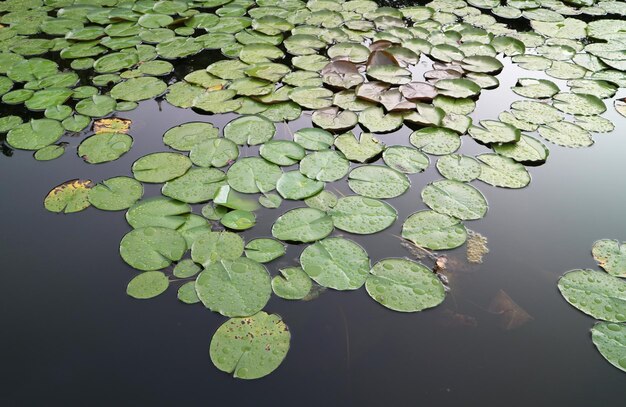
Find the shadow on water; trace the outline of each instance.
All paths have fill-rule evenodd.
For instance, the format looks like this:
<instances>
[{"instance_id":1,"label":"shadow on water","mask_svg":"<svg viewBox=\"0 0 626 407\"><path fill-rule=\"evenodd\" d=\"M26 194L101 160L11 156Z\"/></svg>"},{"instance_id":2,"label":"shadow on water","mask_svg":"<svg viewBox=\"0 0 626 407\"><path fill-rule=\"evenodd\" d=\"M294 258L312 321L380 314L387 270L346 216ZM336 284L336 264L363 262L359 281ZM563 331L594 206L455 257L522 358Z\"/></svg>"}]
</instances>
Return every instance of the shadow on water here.
<instances>
[{"instance_id":1,"label":"shadow on water","mask_svg":"<svg viewBox=\"0 0 626 407\"><path fill-rule=\"evenodd\" d=\"M208 357L209 339L224 319L200 306L187 306L177 301L174 289L151 301L135 301L125 295L125 286L134 273L118 256L119 239L129 230L122 213L101 212L91 208L71 216L55 215L43 210L42 199L51 187L76 176L97 181L118 175L129 175L133 161L149 152L166 150L161 138L166 129L188 121L209 121L221 128L235 115L205 115L149 100L133 111L118 114L132 120L133 150L108 165L85 165L72 153L82 137L69 138L68 152L58 160L43 163L33 160L29 152L2 149L14 159L0 157L1 189L3 282L0 286L0 319L4 322L0 345L2 359L0 403L7 406L72 405L101 405L168 406L176 404L246 406L390 405L465 406L560 406L619 405L626 395L623 374L606 363L595 350L587 333L594 320L573 310L557 293L556 281L567 269L595 267L590 251L592 242L603 237L626 240L626 192L623 181L626 120L612 111L606 115L616 123L617 132L596 136L596 143L589 149L569 149L550 145L551 154L545 166L528 168L534 181L524 190L502 190L475 182L490 202L489 214L483 219L467 225L488 238L489 251L481 265L467 265L463 248L448 253L451 293L439 308L411 315L392 312L372 301L363 289L352 292L325 291L312 301L292 303L273 297L265 309L282 315L293 333L290 355L276 372L256 382L237 381L214 368ZM424 208L418 191L439 176L432 160L428 171L411 176L412 187L408 193L388 201L398 209L399 219L391 229L367 237L342 234L363 244L374 262L383 258L412 255L398 240L402 223L410 213ZM496 117L512 100L511 86L526 73L507 61L499 88L484 92L472 117L476 120ZM533 318L516 329L504 329L502 314L494 314L492 304L503 292ZM269 236L273 219L298 203L285 202L279 210L264 209L258 214L259 223L243 237ZM213 52L205 52L177 67L174 76L181 77L217 57ZM294 265L303 246L290 246L287 255L267 265L273 275L282 267ZM408 144L408 128L380 137L386 144ZM287 138L292 130L311 125L308 114L287 128L278 124L278 137ZM461 152L475 154L487 149L465 138ZM158 185L146 186L146 196L159 195ZM338 193L348 193L346 181L337 184ZM242 149L242 156L256 154L255 148Z\"/></svg>"}]
</instances>

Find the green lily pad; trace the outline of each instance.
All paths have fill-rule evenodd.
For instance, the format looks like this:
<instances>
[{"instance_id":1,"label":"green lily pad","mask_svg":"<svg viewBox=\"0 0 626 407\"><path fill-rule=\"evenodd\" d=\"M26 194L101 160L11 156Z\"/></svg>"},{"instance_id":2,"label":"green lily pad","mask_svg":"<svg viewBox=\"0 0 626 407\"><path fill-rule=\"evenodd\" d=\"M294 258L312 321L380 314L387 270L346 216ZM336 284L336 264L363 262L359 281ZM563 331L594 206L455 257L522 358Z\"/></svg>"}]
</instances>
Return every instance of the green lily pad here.
<instances>
[{"instance_id":1,"label":"green lily pad","mask_svg":"<svg viewBox=\"0 0 626 407\"><path fill-rule=\"evenodd\" d=\"M511 88L512 91L521 96L534 99L545 98L550 98L559 92L559 87L551 81L547 80L530 78L519 78L516 86Z\"/></svg>"},{"instance_id":2,"label":"green lily pad","mask_svg":"<svg viewBox=\"0 0 626 407\"><path fill-rule=\"evenodd\" d=\"M552 143L566 147L578 148L591 146L594 142L588 131L577 125L572 123L563 121L564 122L555 122L545 125L539 126L539 134L544 138Z\"/></svg>"},{"instance_id":3,"label":"green lily pad","mask_svg":"<svg viewBox=\"0 0 626 407\"><path fill-rule=\"evenodd\" d=\"M224 128L224 137L240 145L256 145L264 143L272 139L276 132L275 125L269 120L261 116L252 115L240 117L228 123Z\"/></svg>"},{"instance_id":4,"label":"green lily pad","mask_svg":"<svg viewBox=\"0 0 626 407\"><path fill-rule=\"evenodd\" d=\"M141 182L156 183L163 183L178 177L184 174L188 171L192 164L188 157L178 153L162 152L149 154L140 158L133 163L132 170L134 177Z\"/></svg>"},{"instance_id":5,"label":"green lily pad","mask_svg":"<svg viewBox=\"0 0 626 407\"><path fill-rule=\"evenodd\" d=\"M192 162L197 165L203 167L223 167L230 163L235 162L239 154L239 148L233 141L223 138L214 138L196 145L192 148L189 156Z\"/></svg>"},{"instance_id":6,"label":"green lily pad","mask_svg":"<svg viewBox=\"0 0 626 407\"><path fill-rule=\"evenodd\" d=\"M199 273L203 269L190 259L185 259L178 262L174 268L173 275L178 278L187 278L192 277ZM194 286L194 294L195 292L195 284Z\"/></svg>"},{"instance_id":7,"label":"green lily pad","mask_svg":"<svg viewBox=\"0 0 626 407\"><path fill-rule=\"evenodd\" d=\"M332 134L325 130L317 128L303 128L295 132L294 137L294 141L306 149L309 150L317 151L329 149L334 144L334 138Z\"/></svg>"},{"instance_id":8,"label":"green lily pad","mask_svg":"<svg viewBox=\"0 0 626 407\"><path fill-rule=\"evenodd\" d=\"M254 213L247 211L238 209L233 211L228 212L223 216L221 217L220 222L222 225L230 229L237 230L244 230L248 229L252 227L256 224L256 217Z\"/></svg>"},{"instance_id":9,"label":"green lily pad","mask_svg":"<svg viewBox=\"0 0 626 407\"><path fill-rule=\"evenodd\" d=\"M619 277L626 277L626 245L620 243L616 240L603 239L595 242L592 248L592 252L594 259L599 263L597 264L610 274Z\"/></svg>"},{"instance_id":10,"label":"green lily pad","mask_svg":"<svg viewBox=\"0 0 626 407\"><path fill-rule=\"evenodd\" d=\"M596 96L587 94L565 93L558 93L553 98L553 106L564 113L589 116L594 115L598 115L606 111L606 107L603 101Z\"/></svg>"},{"instance_id":11,"label":"green lily pad","mask_svg":"<svg viewBox=\"0 0 626 407\"><path fill-rule=\"evenodd\" d=\"M384 133L393 131L399 129L403 123L403 115L398 112L393 112L385 114L382 108L378 107L369 107L358 114L358 122L368 130L375 133Z\"/></svg>"},{"instance_id":12,"label":"green lily pad","mask_svg":"<svg viewBox=\"0 0 626 407\"><path fill-rule=\"evenodd\" d=\"M268 161L274 164L282 166L288 166L296 164L307 155L303 147L293 141L285 140L276 140L274 141L270 141L265 143L260 147L259 154Z\"/></svg>"},{"instance_id":13,"label":"green lily pad","mask_svg":"<svg viewBox=\"0 0 626 407\"><path fill-rule=\"evenodd\" d=\"M284 241L307 242L313 242L324 238L330 234L333 230L333 221L330 216L320 210L312 208L295 208L281 215L274 223L272 227L272 235L276 238Z\"/></svg>"},{"instance_id":14,"label":"green lily pad","mask_svg":"<svg viewBox=\"0 0 626 407\"><path fill-rule=\"evenodd\" d=\"M111 90L111 96L116 99L127 101L139 101L154 98L164 93L168 86L161 80L154 77L140 77L127 80L116 85Z\"/></svg>"},{"instance_id":15,"label":"green lily pad","mask_svg":"<svg viewBox=\"0 0 626 407\"><path fill-rule=\"evenodd\" d=\"M195 284L195 281L188 281L179 287L177 294L177 298L182 302L186 304L195 304L201 302L197 295Z\"/></svg>"},{"instance_id":16,"label":"green lily pad","mask_svg":"<svg viewBox=\"0 0 626 407\"><path fill-rule=\"evenodd\" d=\"M232 165L228 171L227 176L228 184L237 191L244 193L268 192L276 189L276 184L282 173L279 167L264 160L258 157L247 157L239 160Z\"/></svg>"},{"instance_id":17,"label":"green lily pad","mask_svg":"<svg viewBox=\"0 0 626 407\"><path fill-rule=\"evenodd\" d=\"M384 150L383 155L383 160L387 166L397 171L408 174L414 174L424 171L429 165L429 157L412 147L400 146L392 146Z\"/></svg>"},{"instance_id":18,"label":"green lily pad","mask_svg":"<svg viewBox=\"0 0 626 407\"><path fill-rule=\"evenodd\" d=\"M361 133L360 137L357 139L352 132L348 132L337 137L334 142L336 148L340 150L348 160L355 161L363 163L372 159L383 152L385 146L370 133Z\"/></svg>"},{"instance_id":19,"label":"green lily pad","mask_svg":"<svg viewBox=\"0 0 626 407\"><path fill-rule=\"evenodd\" d=\"M481 171L481 167L478 161L477 161L472 157L464 155L454 154L446 155L439 158L436 164L437 169L441 175L448 179L464 182L469 182L479 177Z\"/></svg>"},{"instance_id":20,"label":"green lily pad","mask_svg":"<svg viewBox=\"0 0 626 407\"><path fill-rule=\"evenodd\" d=\"M443 250L456 248L464 244L467 238L467 232L464 226L459 219L448 215L429 210L423 210L415 213L409 216L403 224L402 233L402 237L412 242L418 246L434 250Z\"/></svg>"},{"instance_id":21,"label":"green lily pad","mask_svg":"<svg viewBox=\"0 0 626 407\"><path fill-rule=\"evenodd\" d=\"M312 282L309 276L305 273L303 269L299 267L288 267L290 268L280 269L280 274L273 277L271 282L273 291L278 297L289 300L299 300L305 298L311 290L312 286Z\"/></svg>"},{"instance_id":22,"label":"green lily pad","mask_svg":"<svg viewBox=\"0 0 626 407\"><path fill-rule=\"evenodd\" d=\"M348 232L358 234L372 234L384 230L393 224L397 217L397 212L392 206L383 201L360 196L347 196L339 199L336 205L328 212L335 227Z\"/></svg>"},{"instance_id":23,"label":"green lily pad","mask_svg":"<svg viewBox=\"0 0 626 407\"><path fill-rule=\"evenodd\" d=\"M435 211L452 216L462 220L469 220L480 219L486 214L488 206L485 198L477 189L470 185L461 182L450 180L440 180L430 184L423 189L421 195L425 204Z\"/></svg>"},{"instance_id":24,"label":"green lily pad","mask_svg":"<svg viewBox=\"0 0 626 407\"><path fill-rule=\"evenodd\" d=\"M244 379L256 379L267 375L277 369L284 359L289 349L290 339L290 331L278 315L260 312L250 317L231 319L218 328L212 339L210 349L210 356L212 361L217 368L228 373L232 373L234 377Z\"/></svg>"},{"instance_id":25,"label":"green lily pad","mask_svg":"<svg viewBox=\"0 0 626 407\"><path fill-rule=\"evenodd\" d=\"M207 202L215 197L220 187L226 184L226 174L220 170L213 168L192 168L183 175L165 183L162 189L162 194L182 202L191 203L196 203Z\"/></svg>"},{"instance_id":26,"label":"green lily pad","mask_svg":"<svg viewBox=\"0 0 626 407\"><path fill-rule=\"evenodd\" d=\"M198 297L205 306L211 310L230 317L246 316L253 315L263 309L268 301L272 292L269 274L263 265L251 259L244 257L240 257L232 260L223 259L207 266L198 276L196 280L196 290Z\"/></svg>"},{"instance_id":27,"label":"green lily pad","mask_svg":"<svg viewBox=\"0 0 626 407\"><path fill-rule=\"evenodd\" d=\"M407 176L400 172L394 170L385 166L375 165L367 165L358 167L351 171L348 177L348 183L350 188L356 193L360 195L372 198L393 198L401 195L409 189L410 182Z\"/></svg>"},{"instance_id":28,"label":"green lily pad","mask_svg":"<svg viewBox=\"0 0 626 407\"><path fill-rule=\"evenodd\" d=\"M129 283L126 291L128 295L136 299L148 299L156 297L166 291L169 285L169 281L167 277L163 272L157 271L147 271L135 276Z\"/></svg>"},{"instance_id":29,"label":"green lily pad","mask_svg":"<svg viewBox=\"0 0 626 407\"><path fill-rule=\"evenodd\" d=\"M27 150L38 150L54 143L60 139L64 132L64 129L58 121L50 119L31 119L30 121L19 125L9 130L6 139L7 143L13 148Z\"/></svg>"},{"instance_id":30,"label":"green lily pad","mask_svg":"<svg viewBox=\"0 0 626 407\"><path fill-rule=\"evenodd\" d=\"M297 170L286 172L285 171L278 180L276 186L277 191L284 199L301 200L312 196L318 193L324 188L324 183L307 177Z\"/></svg>"},{"instance_id":31,"label":"green lily pad","mask_svg":"<svg viewBox=\"0 0 626 407\"><path fill-rule=\"evenodd\" d=\"M436 155L445 155L453 153L461 146L461 139L455 132L449 129L441 127L426 127L412 133L409 138L410 143L425 153Z\"/></svg>"},{"instance_id":32,"label":"green lily pad","mask_svg":"<svg viewBox=\"0 0 626 407\"><path fill-rule=\"evenodd\" d=\"M96 185L89 191L88 196L89 202L95 207L102 210L115 211L129 208L137 202L143 195L144 191L141 183L132 178L120 176L107 179Z\"/></svg>"},{"instance_id":33,"label":"green lily pad","mask_svg":"<svg viewBox=\"0 0 626 407\"><path fill-rule=\"evenodd\" d=\"M53 160L60 157L64 154L65 150L65 146L61 144L62 145L49 145L40 149L35 152L34 157L37 161L48 161Z\"/></svg>"},{"instance_id":34,"label":"green lily pad","mask_svg":"<svg viewBox=\"0 0 626 407\"><path fill-rule=\"evenodd\" d=\"M77 179L68 181L53 188L47 195L44 200L44 207L49 211L59 213L72 213L81 211L87 208L90 204L88 198L89 192L93 184L90 180L84 180Z\"/></svg>"},{"instance_id":35,"label":"green lily pad","mask_svg":"<svg viewBox=\"0 0 626 407\"><path fill-rule=\"evenodd\" d=\"M163 142L167 145L174 149L182 151L188 151L192 150L194 146L209 141L218 137L219 129L215 127L210 123L200 122L188 122L174 127L165 132L163 136Z\"/></svg>"},{"instance_id":36,"label":"green lily pad","mask_svg":"<svg viewBox=\"0 0 626 407\"><path fill-rule=\"evenodd\" d=\"M558 288L565 299L573 306L583 312L597 319L612 322L622 322L626 321L626 282L619 278L615 277L603 272L592 270L574 270L567 273L560 278L558 284Z\"/></svg>"},{"instance_id":37,"label":"green lily pad","mask_svg":"<svg viewBox=\"0 0 626 407\"><path fill-rule=\"evenodd\" d=\"M239 258L244 252L244 243L242 238L238 234L231 232L226 231L222 232L210 232L196 239L191 248L191 256L194 262L202 264L205 268L213 264L218 263L224 260L234 260Z\"/></svg>"},{"instance_id":38,"label":"green lily pad","mask_svg":"<svg viewBox=\"0 0 626 407\"><path fill-rule=\"evenodd\" d=\"M370 262L368 255L362 247L353 241L342 238L327 238L305 248L300 257L300 262L307 275L321 286L339 290L354 290L360 288L364 284L369 272Z\"/></svg>"},{"instance_id":39,"label":"green lily pad","mask_svg":"<svg viewBox=\"0 0 626 407\"><path fill-rule=\"evenodd\" d=\"M515 142L519 140L521 136L520 130L509 124L494 120L481 120L479 124L483 127L473 126L468 129L468 132L472 138L484 144L497 143L506 143Z\"/></svg>"},{"instance_id":40,"label":"green lily pad","mask_svg":"<svg viewBox=\"0 0 626 407\"><path fill-rule=\"evenodd\" d=\"M600 322L593 327L591 331L592 335L592 340L597 349L607 361L617 368L626 372L626 326L619 324Z\"/></svg>"},{"instance_id":41,"label":"green lily pad","mask_svg":"<svg viewBox=\"0 0 626 407\"><path fill-rule=\"evenodd\" d=\"M286 253L286 248L282 242L269 238L258 238L250 241L244 248L246 257L250 258L260 263L267 263L276 259L282 256Z\"/></svg>"},{"instance_id":42,"label":"green lily pad","mask_svg":"<svg viewBox=\"0 0 626 407\"><path fill-rule=\"evenodd\" d=\"M136 269L144 271L149 271L162 269L168 266L174 261L178 261L187 249L185 239L176 231L171 229L159 227L147 227L132 230L124 236L120 244L120 255L125 262Z\"/></svg>"},{"instance_id":43,"label":"green lily pad","mask_svg":"<svg viewBox=\"0 0 626 407\"><path fill-rule=\"evenodd\" d=\"M481 171L478 179L491 185L499 187L514 188L522 188L526 186L530 183L530 176L526 169L523 165L516 162L510 158L501 156L497 154L482 154L475 157L481 162Z\"/></svg>"},{"instance_id":44,"label":"green lily pad","mask_svg":"<svg viewBox=\"0 0 626 407\"><path fill-rule=\"evenodd\" d=\"M112 97L105 95L95 95L90 97L84 98L76 104L76 111L83 115L93 117L101 117L111 114L116 108L116 101Z\"/></svg>"},{"instance_id":45,"label":"green lily pad","mask_svg":"<svg viewBox=\"0 0 626 407\"><path fill-rule=\"evenodd\" d=\"M376 263L372 268L366 282L366 290L371 297L382 305L393 310L403 312L416 312L439 305L445 298L445 290L443 285L432 271L419 263L400 258L388 258Z\"/></svg>"},{"instance_id":46,"label":"green lily pad","mask_svg":"<svg viewBox=\"0 0 626 407\"><path fill-rule=\"evenodd\" d=\"M131 149L134 140L129 135L121 133L103 133L91 136L82 141L78 148L78 155L84 159L87 163L95 164L108 162L116 160Z\"/></svg>"},{"instance_id":47,"label":"green lily pad","mask_svg":"<svg viewBox=\"0 0 626 407\"><path fill-rule=\"evenodd\" d=\"M346 110L342 110L337 107L328 107L321 109L315 110L312 116L312 122L316 125L326 130L335 131L345 131L353 128L357 123L358 118L354 112Z\"/></svg>"},{"instance_id":48,"label":"green lily pad","mask_svg":"<svg viewBox=\"0 0 626 407\"><path fill-rule=\"evenodd\" d=\"M511 158L516 161L524 164L529 163L542 163L547 160L549 153L548 148L538 140L532 137L523 134L517 142L498 144L492 147L495 152L503 156Z\"/></svg>"}]
</instances>

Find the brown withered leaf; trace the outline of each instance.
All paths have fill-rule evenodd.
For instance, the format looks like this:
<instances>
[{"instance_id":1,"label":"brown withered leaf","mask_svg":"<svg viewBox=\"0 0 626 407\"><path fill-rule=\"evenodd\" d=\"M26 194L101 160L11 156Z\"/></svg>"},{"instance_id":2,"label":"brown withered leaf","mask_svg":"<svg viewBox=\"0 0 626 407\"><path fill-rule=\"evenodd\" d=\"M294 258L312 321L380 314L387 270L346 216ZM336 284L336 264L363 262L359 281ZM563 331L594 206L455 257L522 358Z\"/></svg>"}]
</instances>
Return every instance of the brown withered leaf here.
<instances>
[{"instance_id":1,"label":"brown withered leaf","mask_svg":"<svg viewBox=\"0 0 626 407\"><path fill-rule=\"evenodd\" d=\"M489 252L487 245L488 241L486 237L477 232L468 229L467 232L468 237L466 247L466 255L468 262L478 264L483 262L483 256Z\"/></svg>"}]
</instances>

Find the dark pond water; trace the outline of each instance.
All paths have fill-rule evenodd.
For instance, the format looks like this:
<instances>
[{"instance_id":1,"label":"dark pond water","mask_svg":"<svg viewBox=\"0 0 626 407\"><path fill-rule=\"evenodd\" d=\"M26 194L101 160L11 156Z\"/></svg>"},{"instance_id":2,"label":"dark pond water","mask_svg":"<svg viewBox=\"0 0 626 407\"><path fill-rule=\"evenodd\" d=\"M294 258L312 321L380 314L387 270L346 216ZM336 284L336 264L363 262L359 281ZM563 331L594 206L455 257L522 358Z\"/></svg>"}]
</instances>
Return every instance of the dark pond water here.
<instances>
[{"instance_id":1,"label":"dark pond water","mask_svg":"<svg viewBox=\"0 0 626 407\"><path fill-rule=\"evenodd\" d=\"M150 101L121 116L132 119L133 149L116 162L96 166L84 164L71 150L53 162L36 162L28 152L14 151L12 156L0 156L0 204L2 239L0 251L4 279L0 285L0 384L0 405L7 406L146 406L197 405L246 406L322 406L374 405L395 406L592 406L619 405L626 397L625 375L609 365L593 347L588 332L594 321L570 307L557 292L556 281L567 269L595 267L589 248L599 238L626 239L626 133L626 119L619 117L610 106L606 116L616 123L616 132L596 136L592 148L573 150L550 145L551 155L544 166L529 168L534 181L523 190L505 190L474 182L487 197L491 206L486 218L466 225L488 238L490 251L482 265L467 266L462 249L449 253L451 290L444 303L433 310L412 314L393 313L373 301L363 289L352 292L327 292L309 302L289 302L273 297L265 310L281 314L293 333L288 359L271 376L253 382L238 381L217 370L210 362L208 348L211 335L225 319L200 305L188 306L177 301L174 289L151 301L134 301L124 293L126 285L134 274L118 255L119 240L129 229L122 214L91 209L67 216L51 214L43 208L42 199L53 186L77 177L98 181L117 175L130 175L131 162L151 151L165 151L161 136L169 127L189 121L207 120L221 128L234 115L206 116ZM438 178L433 159L427 172L412 176L412 190L389 202L399 210L399 221L388 231L365 237L349 236L365 246L373 262L386 257L410 255L397 238L403 220L411 213L424 207L418 194L427 183ZM518 77L532 75L507 64L498 89L483 92L473 119L494 118L513 100L510 88ZM532 320L515 330L504 330L499 317L486 310L501 289L532 316ZM277 210L261 210L258 223L245 237L268 236L273 220L291 206L286 202ZM285 257L267 266L273 275L280 266L293 265L302 247L293 246ZM379 138L387 144L408 144L407 128ZM474 153L484 149L465 137L462 151ZM308 115L291 125L291 130L310 125ZM157 185L146 188L146 196L159 194ZM279 124L279 137L288 137L289 131ZM75 148L81 139L75 138L70 143Z\"/></svg>"}]
</instances>

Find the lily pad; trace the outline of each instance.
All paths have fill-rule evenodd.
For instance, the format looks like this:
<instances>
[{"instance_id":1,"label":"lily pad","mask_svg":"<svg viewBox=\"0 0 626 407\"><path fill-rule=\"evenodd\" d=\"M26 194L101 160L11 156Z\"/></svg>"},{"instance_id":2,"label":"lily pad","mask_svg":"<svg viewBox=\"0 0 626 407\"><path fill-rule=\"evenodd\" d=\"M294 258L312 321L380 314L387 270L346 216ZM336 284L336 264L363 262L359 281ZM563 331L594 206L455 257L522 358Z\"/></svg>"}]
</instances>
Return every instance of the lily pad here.
<instances>
[{"instance_id":1,"label":"lily pad","mask_svg":"<svg viewBox=\"0 0 626 407\"><path fill-rule=\"evenodd\" d=\"M102 133L89 137L82 141L78 148L78 155L84 159L87 163L95 164L108 162L116 160L131 149L134 140L129 135L120 133Z\"/></svg>"},{"instance_id":2,"label":"lily pad","mask_svg":"<svg viewBox=\"0 0 626 407\"><path fill-rule=\"evenodd\" d=\"M245 247L245 253L246 257L250 258L260 263L267 263L276 259L282 256L286 253L286 248L283 243L271 238L258 238L250 241Z\"/></svg>"},{"instance_id":3,"label":"lily pad","mask_svg":"<svg viewBox=\"0 0 626 407\"><path fill-rule=\"evenodd\" d=\"M162 152L160 153L153 153L142 157L133 163L132 170L134 177L141 182L156 183L163 183L185 174L192 164L188 157L177 153Z\"/></svg>"},{"instance_id":4,"label":"lily pad","mask_svg":"<svg viewBox=\"0 0 626 407\"><path fill-rule=\"evenodd\" d=\"M487 203L485 198L477 189L470 185L461 182L450 180L440 180L430 184L423 189L421 195L425 204L435 211L452 216L462 220L471 220L483 218L487 211Z\"/></svg>"},{"instance_id":5,"label":"lily pad","mask_svg":"<svg viewBox=\"0 0 626 407\"><path fill-rule=\"evenodd\" d=\"M115 85L111 90L111 96L117 100L132 101L139 101L153 98L162 94L166 91L167 85L160 79L153 77L141 77L137 78L133 78Z\"/></svg>"},{"instance_id":6,"label":"lily pad","mask_svg":"<svg viewBox=\"0 0 626 407\"><path fill-rule=\"evenodd\" d=\"M224 128L224 137L240 145L256 145L264 143L270 140L274 137L276 130L274 123L267 119L261 116L255 116L253 115L240 117L228 123Z\"/></svg>"},{"instance_id":7,"label":"lily pad","mask_svg":"<svg viewBox=\"0 0 626 407\"><path fill-rule=\"evenodd\" d=\"M409 216L403 224L402 233L402 237L412 242L418 246L434 250L443 250L456 248L464 244L467 238L467 232L464 226L459 219L448 215L429 210L423 210L415 213Z\"/></svg>"},{"instance_id":8,"label":"lily pad","mask_svg":"<svg viewBox=\"0 0 626 407\"><path fill-rule=\"evenodd\" d=\"M207 202L215 197L220 187L226 184L226 174L220 170L213 168L192 168L183 175L165 183L162 189L162 194L182 202L191 203L196 203Z\"/></svg>"},{"instance_id":9,"label":"lily pad","mask_svg":"<svg viewBox=\"0 0 626 407\"><path fill-rule=\"evenodd\" d=\"M348 183L350 188L356 193L360 195L372 198L393 198L401 195L409 189L410 182L407 176L402 173L385 166L375 165L368 165L358 167L351 171L348 177Z\"/></svg>"},{"instance_id":10,"label":"lily pad","mask_svg":"<svg viewBox=\"0 0 626 407\"><path fill-rule=\"evenodd\" d=\"M591 331L592 335L592 341L598 350L607 361L617 368L626 372L626 326L623 324L617 324L604 322L600 322L593 327Z\"/></svg>"},{"instance_id":11,"label":"lily pad","mask_svg":"<svg viewBox=\"0 0 626 407\"><path fill-rule=\"evenodd\" d=\"M157 271L148 271L140 274L133 278L129 283L126 291L128 295L136 299L148 299L156 297L166 291L169 285L169 281L167 277L163 272Z\"/></svg>"},{"instance_id":12,"label":"lily pad","mask_svg":"<svg viewBox=\"0 0 626 407\"><path fill-rule=\"evenodd\" d=\"M626 277L626 245L620 243L616 240L603 239L595 242L592 248L592 252L594 259L599 263L597 264L610 274L619 277Z\"/></svg>"},{"instance_id":13,"label":"lily pad","mask_svg":"<svg viewBox=\"0 0 626 407\"><path fill-rule=\"evenodd\" d=\"M132 230L124 236L120 244L120 254L124 261L131 266L136 269L144 271L149 271L162 269L168 266L174 261L178 261L187 249L187 245L184 238L176 231L171 229L159 227L147 227Z\"/></svg>"},{"instance_id":14,"label":"lily pad","mask_svg":"<svg viewBox=\"0 0 626 407\"><path fill-rule=\"evenodd\" d=\"M272 227L272 235L276 238L284 241L307 242L313 242L324 238L330 234L333 230L333 221L331 217L324 212L320 210L312 208L295 208L281 215L275 222Z\"/></svg>"},{"instance_id":15,"label":"lily pad","mask_svg":"<svg viewBox=\"0 0 626 407\"><path fill-rule=\"evenodd\" d=\"M386 229L394 223L397 217L397 212L392 206L383 201L360 196L347 196L339 199L336 205L328 212L335 227L348 232L358 234L371 234L379 232Z\"/></svg>"},{"instance_id":16,"label":"lily pad","mask_svg":"<svg viewBox=\"0 0 626 407\"><path fill-rule=\"evenodd\" d=\"M102 210L114 211L126 209L135 204L143 195L144 190L141 183L132 178L120 176L105 180L95 186L89 190L88 197L90 203L95 207Z\"/></svg>"},{"instance_id":17,"label":"lily pad","mask_svg":"<svg viewBox=\"0 0 626 407\"><path fill-rule=\"evenodd\" d=\"M426 127L412 133L411 134L409 139L411 144L420 150L426 153L436 155L446 155L455 152L461 145L461 139L454 131L441 127Z\"/></svg>"},{"instance_id":18,"label":"lily pad","mask_svg":"<svg viewBox=\"0 0 626 407\"><path fill-rule=\"evenodd\" d=\"M526 169L523 165L516 162L510 158L501 156L497 154L481 154L476 157L481 163L481 171L478 179L491 185L499 187L514 188L522 188L526 186L530 183L530 176Z\"/></svg>"},{"instance_id":19,"label":"lily pad","mask_svg":"<svg viewBox=\"0 0 626 407\"><path fill-rule=\"evenodd\" d=\"M174 149L182 151L188 151L192 150L194 146L209 141L218 137L219 130L210 123L200 122L189 122L172 128L165 132L163 136L163 142L167 145Z\"/></svg>"},{"instance_id":20,"label":"lily pad","mask_svg":"<svg viewBox=\"0 0 626 407\"><path fill-rule=\"evenodd\" d=\"M429 158L418 150L411 147L401 146L392 146L384 150L383 155L383 160L387 166L397 171L408 174L414 174L424 171L429 165Z\"/></svg>"},{"instance_id":21,"label":"lily pad","mask_svg":"<svg viewBox=\"0 0 626 407\"><path fill-rule=\"evenodd\" d=\"M271 282L273 291L278 297L289 300L299 300L305 298L311 290L312 286L312 282L309 276L305 273L303 269L299 267L288 267L290 268L280 269L280 274L273 277Z\"/></svg>"},{"instance_id":22,"label":"lily pad","mask_svg":"<svg viewBox=\"0 0 626 407\"><path fill-rule=\"evenodd\" d=\"M33 119L28 122L19 125L9 130L6 139L7 143L13 148L27 150L38 150L49 145L54 143L60 139L64 132L64 129L58 121L50 119Z\"/></svg>"},{"instance_id":23,"label":"lily pad","mask_svg":"<svg viewBox=\"0 0 626 407\"><path fill-rule=\"evenodd\" d=\"M93 184L90 180L84 180L77 179L68 181L53 188L47 195L44 200L44 206L49 211L59 213L72 213L81 211L87 208L90 204L88 198L89 192Z\"/></svg>"},{"instance_id":24,"label":"lily pad","mask_svg":"<svg viewBox=\"0 0 626 407\"><path fill-rule=\"evenodd\" d=\"M231 232L225 231L223 232L210 232L196 239L191 248L191 256L193 261L206 267L224 260L234 260L239 258L244 252L244 243L242 238L238 234Z\"/></svg>"}]
</instances>

